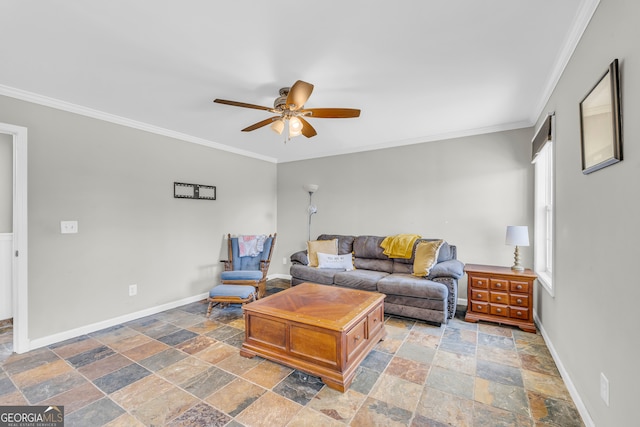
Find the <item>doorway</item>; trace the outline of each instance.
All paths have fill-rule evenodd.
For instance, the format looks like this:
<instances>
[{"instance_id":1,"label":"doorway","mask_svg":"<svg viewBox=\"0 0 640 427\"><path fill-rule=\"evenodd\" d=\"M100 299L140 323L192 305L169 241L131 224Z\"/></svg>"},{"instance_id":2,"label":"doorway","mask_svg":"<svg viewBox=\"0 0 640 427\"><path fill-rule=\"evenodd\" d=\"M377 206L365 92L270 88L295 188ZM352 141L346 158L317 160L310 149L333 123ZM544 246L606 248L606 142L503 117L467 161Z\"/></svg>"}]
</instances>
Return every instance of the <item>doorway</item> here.
<instances>
[{"instance_id":1,"label":"doorway","mask_svg":"<svg viewBox=\"0 0 640 427\"><path fill-rule=\"evenodd\" d=\"M0 123L0 134L8 135L12 146L13 181L12 190L12 219L10 251L11 261L11 290L12 296L11 313L13 317L13 351L17 353L23 353L30 350L28 335L28 296L27 263L28 259L27 238L27 128L8 124Z\"/></svg>"}]
</instances>

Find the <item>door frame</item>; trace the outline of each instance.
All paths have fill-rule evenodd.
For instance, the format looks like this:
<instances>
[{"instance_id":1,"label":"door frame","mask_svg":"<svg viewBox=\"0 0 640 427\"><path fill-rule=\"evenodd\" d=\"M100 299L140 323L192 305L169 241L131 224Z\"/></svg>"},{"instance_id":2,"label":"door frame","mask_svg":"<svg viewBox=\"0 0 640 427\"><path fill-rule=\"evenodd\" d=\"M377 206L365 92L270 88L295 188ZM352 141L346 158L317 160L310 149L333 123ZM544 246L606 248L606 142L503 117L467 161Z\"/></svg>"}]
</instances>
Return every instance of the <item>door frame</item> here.
<instances>
[{"instance_id":1,"label":"door frame","mask_svg":"<svg viewBox=\"0 0 640 427\"><path fill-rule=\"evenodd\" d=\"M13 334L13 351L17 353L23 353L30 350L30 344L28 336L28 221L27 198L27 128L0 122L0 133L9 134L13 136L13 201L12 286Z\"/></svg>"}]
</instances>

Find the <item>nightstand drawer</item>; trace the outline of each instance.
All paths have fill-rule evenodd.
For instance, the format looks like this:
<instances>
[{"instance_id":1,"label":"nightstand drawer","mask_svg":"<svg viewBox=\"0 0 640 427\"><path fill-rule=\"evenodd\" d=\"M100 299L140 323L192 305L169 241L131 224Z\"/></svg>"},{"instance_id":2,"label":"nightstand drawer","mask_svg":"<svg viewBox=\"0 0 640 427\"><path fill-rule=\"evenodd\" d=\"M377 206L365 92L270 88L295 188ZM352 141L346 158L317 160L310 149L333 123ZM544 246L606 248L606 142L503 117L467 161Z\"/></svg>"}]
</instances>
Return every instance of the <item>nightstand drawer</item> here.
<instances>
[{"instance_id":1,"label":"nightstand drawer","mask_svg":"<svg viewBox=\"0 0 640 427\"><path fill-rule=\"evenodd\" d=\"M491 305L490 308L490 312L492 315L504 317L508 317L509 315L509 308L508 306L498 305Z\"/></svg>"},{"instance_id":2,"label":"nightstand drawer","mask_svg":"<svg viewBox=\"0 0 640 427\"><path fill-rule=\"evenodd\" d=\"M528 307L529 307L529 296L527 295L523 295L511 294L509 298L509 304L513 306Z\"/></svg>"},{"instance_id":3,"label":"nightstand drawer","mask_svg":"<svg viewBox=\"0 0 640 427\"><path fill-rule=\"evenodd\" d=\"M472 277L471 280L471 286L474 288L480 288L487 289L489 285L489 279L485 277Z\"/></svg>"},{"instance_id":4,"label":"nightstand drawer","mask_svg":"<svg viewBox=\"0 0 640 427\"><path fill-rule=\"evenodd\" d=\"M483 301L488 302L489 300L489 291L471 289L472 300Z\"/></svg>"},{"instance_id":5,"label":"nightstand drawer","mask_svg":"<svg viewBox=\"0 0 640 427\"><path fill-rule=\"evenodd\" d=\"M511 292L517 292L528 293L529 291L529 283L527 282L517 281L511 280L510 283L510 288Z\"/></svg>"},{"instance_id":6,"label":"nightstand drawer","mask_svg":"<svg viewBox=\"0 0 640 427\"><path fill-rule=\"evenodd\" d=\"M485 303L479 303L475 301L471 303L472 311L480 313L489 313L489 304Z\"/></svg>"},{"instance_id":7,"label":"nightstand drawer","mask_svg":"<svg viewBox=\"0 0 640 427\"><path fill-rule=\"evenodd\" d=\"M507 293L495 292L491 291L493 292L490 292L490 302L494 303L505 304L509 304L509 296Z\"/></svg>"},{"instance_id":8,"label":"nightstand drawer","mask_svg":"<svg viewBox=\"0 0 640 427\"><path fill-rule=\"evenodd\" d=\"M525 320L529 320L529 308L511 307L510 310L510 317Z\"/></svg>"},{"instance_id":9,"label":"nightstand drawer","mask_svg":"<svg viewBox=\"0 0 640 427\"><path fill-rule=\"evenodd\" d=\"M490 279L490 288L493 290L502 290L506 292L509 288L509 280L501 279L492 279L494 278Z\"/></svg>"}]
</instances>

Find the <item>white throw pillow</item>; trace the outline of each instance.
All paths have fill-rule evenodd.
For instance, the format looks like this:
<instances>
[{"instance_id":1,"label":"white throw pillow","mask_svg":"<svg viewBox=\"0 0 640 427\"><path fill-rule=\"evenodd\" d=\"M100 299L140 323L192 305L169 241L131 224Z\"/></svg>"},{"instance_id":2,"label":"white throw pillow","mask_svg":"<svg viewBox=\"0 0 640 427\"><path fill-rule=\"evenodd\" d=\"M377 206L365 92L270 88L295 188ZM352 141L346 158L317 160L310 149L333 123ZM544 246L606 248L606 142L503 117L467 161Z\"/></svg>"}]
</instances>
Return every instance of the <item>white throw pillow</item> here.
<instances>
[{"instance_id":1,"label":"white throw pillow","mask_svg":"<svg viewBox=\"0 0 640 427\"><path fill-rule=\"evenodd\" d=\"M317 252L318 262L318 268L339 269L344 269L348 271L354 270L352 259L352 254L336 255L323 253Z\"/></svg>"}]
</instances>

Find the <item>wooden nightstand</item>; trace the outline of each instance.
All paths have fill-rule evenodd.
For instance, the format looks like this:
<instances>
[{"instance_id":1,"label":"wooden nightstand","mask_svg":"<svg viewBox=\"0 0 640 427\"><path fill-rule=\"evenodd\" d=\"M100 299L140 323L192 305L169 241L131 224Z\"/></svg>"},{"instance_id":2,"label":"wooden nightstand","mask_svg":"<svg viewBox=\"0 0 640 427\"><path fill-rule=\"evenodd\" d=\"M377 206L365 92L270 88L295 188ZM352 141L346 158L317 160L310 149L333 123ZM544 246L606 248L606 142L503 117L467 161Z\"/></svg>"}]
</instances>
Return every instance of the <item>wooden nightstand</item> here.
<instances>
[{"instance_id":1,"label":"wooden nightstand","mask_svg":"<svg viewBox=\"0 0 640 427\"><path fill-rule=\"evenodd\" d=\"M515 271L508 267L467 264L464 269L468 276L467 293L468 304L465 321L472 322L483 320L516 326L527 332L536 332L533 316L533 284L537 276L530 268L520 272Z\"/></svg>"}]
</instances>

